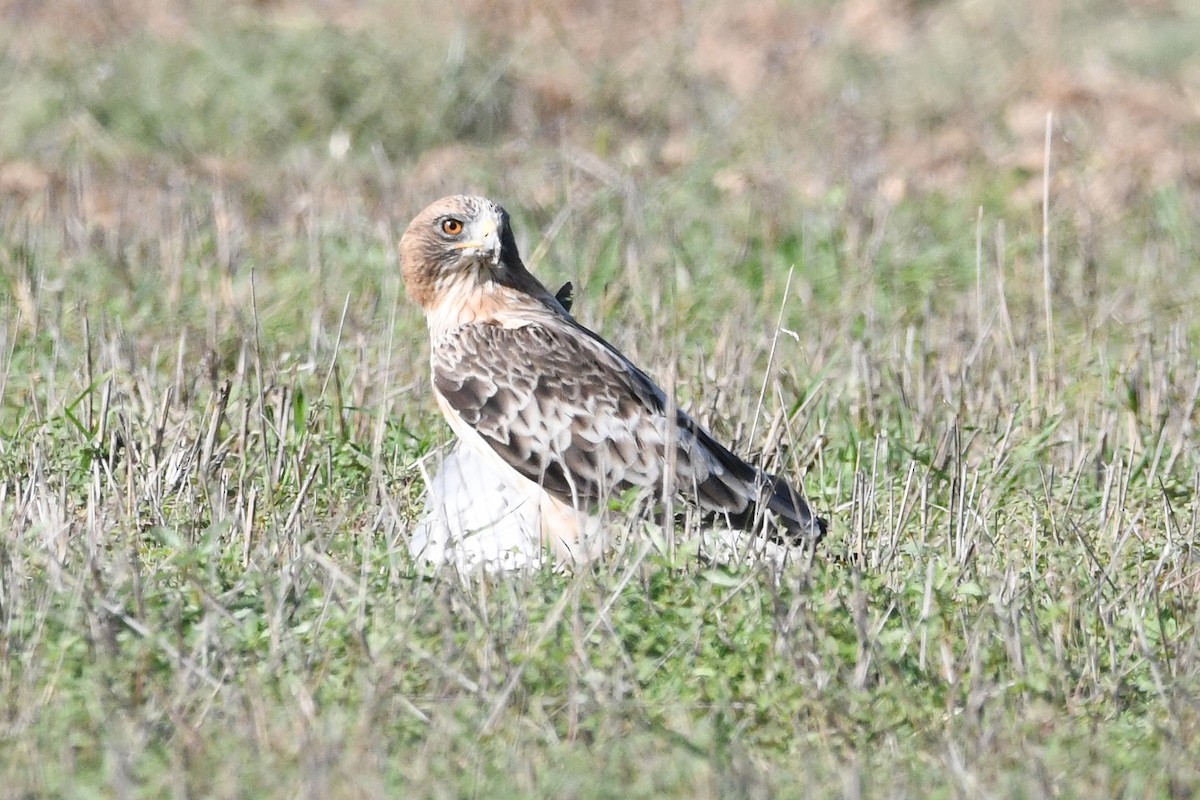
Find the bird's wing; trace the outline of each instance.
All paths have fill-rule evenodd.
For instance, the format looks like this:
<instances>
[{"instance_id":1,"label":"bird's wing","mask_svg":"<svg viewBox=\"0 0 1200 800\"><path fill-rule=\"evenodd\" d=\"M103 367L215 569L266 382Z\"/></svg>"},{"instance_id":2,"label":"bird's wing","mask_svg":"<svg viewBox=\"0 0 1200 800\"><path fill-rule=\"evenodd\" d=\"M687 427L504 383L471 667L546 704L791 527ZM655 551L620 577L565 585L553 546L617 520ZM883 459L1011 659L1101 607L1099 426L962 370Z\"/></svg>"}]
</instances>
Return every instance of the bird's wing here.
<instances>
[{"instance_id":1,"label":"bird's wing","mask_svg":"<svg viewBox=\"0 0 1200 800\"><path fill-rule=\"evenodd\" d=\"M652 487L661 483L667 438L664 416L653 395L645 393L618 361L566 326L533 324L510 328L492 324L471 324L458 328L435 341L432 357L434 385L445 406L479 434L512 469L559 497L575 504L590 503L633 486Z\"/></svg>"},{"instance_id":2,"label":"bird's wing","mask_svg":"<svg viewBox=\"0 0 1200 800\"><path fill-rule=\"evenodd\" d=\"M468 324L437 338L432 355L434 384L445 410L473 429L511 468L557 497L577 506L592 504L630 488L662 489L669 445L674 469L673 489L709 510L728 513L747 525L755 504L766 500L771 508L780 512L789 528L794 527L772 499L778 483L722 447L687 415L679 411L669 426L663 391L601 338L569 320L555 320L509 328L493 324ZM791 494L791 499L800 504L806 533L815 532L803 501Z\"/></svg>"},{"instance_id":3,"label":"bird's wing","mask_svg":"<svg viewBox=\"0 0 1200 800\"><path fill-rule=\"evenodd\" d=\"M724 513L732 523L748 530L757 528L761 522L759 507L764 507L775 513L787 532L783 540L795 542L824 537L828 522L814 513L800 494L783 478L765 472L747 463L717 441L701 426L683 411L676 410L675 417L677 467L675 489L697 501L704 509ZM663 410L667 404L666 395L648 375L631 362L605 339L567 315L562 321L574 335L583 336L621 366L642 396L650 397L653 408Z\"/></svg>"}]
</instances>

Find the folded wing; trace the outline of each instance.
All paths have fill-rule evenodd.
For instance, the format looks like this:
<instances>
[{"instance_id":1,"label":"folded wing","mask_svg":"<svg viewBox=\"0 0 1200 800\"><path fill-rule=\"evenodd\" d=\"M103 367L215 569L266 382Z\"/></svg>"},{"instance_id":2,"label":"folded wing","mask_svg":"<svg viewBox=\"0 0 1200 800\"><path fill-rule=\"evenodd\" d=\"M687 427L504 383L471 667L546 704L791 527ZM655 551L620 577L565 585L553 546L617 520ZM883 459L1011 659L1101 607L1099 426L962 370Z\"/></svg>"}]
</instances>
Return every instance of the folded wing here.
<instances>
[{"instance_id":1,"label":"folded wing","mask_svg":"<svg viewBox=\"0 0 1200 800\"><path fill-rule=\"evenodd\" d=\"M717 442L689 416L679 411L670 425L663 391L603 339L567 318L555 316L543 321L512 328L494 324L468 324L444 334L433 344L433 382L448 406L479 434L513 469L560 499L582 508L632 488L662 490L669 446L673 457L675 491L709 511L725 514L738 526L751 530L758 523L757 508L764 505L776 514L791 538L820 537L826 525L785 482L746 463Z\"/></svg>"}]
</instances>

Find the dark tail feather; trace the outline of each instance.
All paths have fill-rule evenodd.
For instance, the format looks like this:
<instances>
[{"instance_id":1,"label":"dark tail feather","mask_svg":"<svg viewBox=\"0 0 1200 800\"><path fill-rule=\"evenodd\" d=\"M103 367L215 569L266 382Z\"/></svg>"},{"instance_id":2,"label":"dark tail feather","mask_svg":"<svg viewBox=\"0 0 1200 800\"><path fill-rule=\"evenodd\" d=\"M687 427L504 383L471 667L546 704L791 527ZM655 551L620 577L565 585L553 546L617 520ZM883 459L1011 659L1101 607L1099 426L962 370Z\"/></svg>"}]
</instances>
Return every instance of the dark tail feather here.
<instances>
[{"instance_id":1,"label":"dark tail feather","mask_svg":"<svg viewBox=\"0 0 1200 800\"><path fill-rule=\"evenodd\" d=\"M826 533L828 523L825 519L815 514L805 500L782 478L759 472L761 491L760 500L751 502L739 513L714 512L713 517L725 519L732 525L748 532L763 532L770 540L780 544L796 546L812 543L819 543ZM778 530L769 525L763 530L764 507L773 513L773 519L780 525Z\"/></svg>"},{"instance_id":2,"label":"dark tail feather","mask_svg":"<svg viewBox=\"0 0 1200 800\"><path fill-rule=\"evenodd\" d=\"M767 508L774 512L783 523L787 530L788 537L794 544L806 541L820 541L825 535L827 528L827 521L814 513L804 499L782 478L764 473L767 483L764 487L764 495L770 494L766 499Z\"/></svg>"},{"instance_id":3,"label":"dark tail feather","mask_svg":"<svg viewBox=\"0 0 1200 800\"><path fill-rule=\"evenodd\" d=\"M766 473L747 463L719 443L686 416L681 415L681 422L691 423L690 431L719 461L736 483L758 490L758 498L745 498L745 489L735 489L731 483L714 476L700 488L700 493L706 496L709 508L725 508L726 512L715 512L737 527L747 531L757 531L762 525L762 506L773 512L785 530L770 538L784 544L796 545L820 541L826 533L827 521L814 513L800 494L784 478ZM741 511L734 513L727 510L740 505L739 500L750 500Z\"/></svg>"}]
</instances>

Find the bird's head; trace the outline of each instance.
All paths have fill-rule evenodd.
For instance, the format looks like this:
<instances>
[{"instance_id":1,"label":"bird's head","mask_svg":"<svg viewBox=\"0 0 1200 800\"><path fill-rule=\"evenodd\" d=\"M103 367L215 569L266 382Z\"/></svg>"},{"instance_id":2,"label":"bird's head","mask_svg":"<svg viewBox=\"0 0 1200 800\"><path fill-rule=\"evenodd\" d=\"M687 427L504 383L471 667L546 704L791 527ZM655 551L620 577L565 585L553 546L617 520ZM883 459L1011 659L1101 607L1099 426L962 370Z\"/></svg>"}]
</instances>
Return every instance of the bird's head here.
<instances>
[{"instance_id":1,"label":"bird's head","mask_svg":"<svg viewBox=\"0 0 1200 800\"><path fill-rule=\"evenodd\" d=\"M412 299L427 310L441 291L455 283L503 279L505 271L524 271L506 211L495 203L482 197L455 195L435 201L414 218L400 240L399 251L406 288Z\"/></svg>"}]
</instances>

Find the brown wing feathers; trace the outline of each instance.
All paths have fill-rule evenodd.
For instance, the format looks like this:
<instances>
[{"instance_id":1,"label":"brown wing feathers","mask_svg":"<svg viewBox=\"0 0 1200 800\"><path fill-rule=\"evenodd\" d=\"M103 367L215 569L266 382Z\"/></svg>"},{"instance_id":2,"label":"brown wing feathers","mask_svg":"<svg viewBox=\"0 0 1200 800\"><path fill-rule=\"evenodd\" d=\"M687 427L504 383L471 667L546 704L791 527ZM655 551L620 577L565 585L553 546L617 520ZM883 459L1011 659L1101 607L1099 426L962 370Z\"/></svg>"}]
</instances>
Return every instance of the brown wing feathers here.
<instances>
[{"instance_id":1,"label":"brown wing feathers","mask_svg":"<svg viewBox=\"0 0 1200 800\"><path fill-rule=\"evenodd\" d=\"M661 488L668 434L661 390L610 348L558 329L535 324L516 328L480 324L463 326L440 338L434 353L434 383L447 402L517 471L568 503L592 504L629 488ZM755 508L765 499L767 507L778 514L791 534L820 535L824 526L782 480L763 474L722 446L684 412L676 413L675 489L710 511L728 514L738 527L751 528L759 523Z\"/></svg>"},{"instance_id":2,"label":"brown wing feathers","mask_svg":"<svg viewBox=\"0 0 1200 800\"><path fill-rule=\"evenodd\" d=\"M662 437L645 414L647 407L629 381L622 382L620 373L594 362L575 338L556 335L547 327L532 325L512 329L485 324L463 326L440 338L433 357L434 385L445 399L514 469L567 501L596 502L606 494L637 486L652 486L658 479L663 453Z\"/></svg>"}]
</instances>

